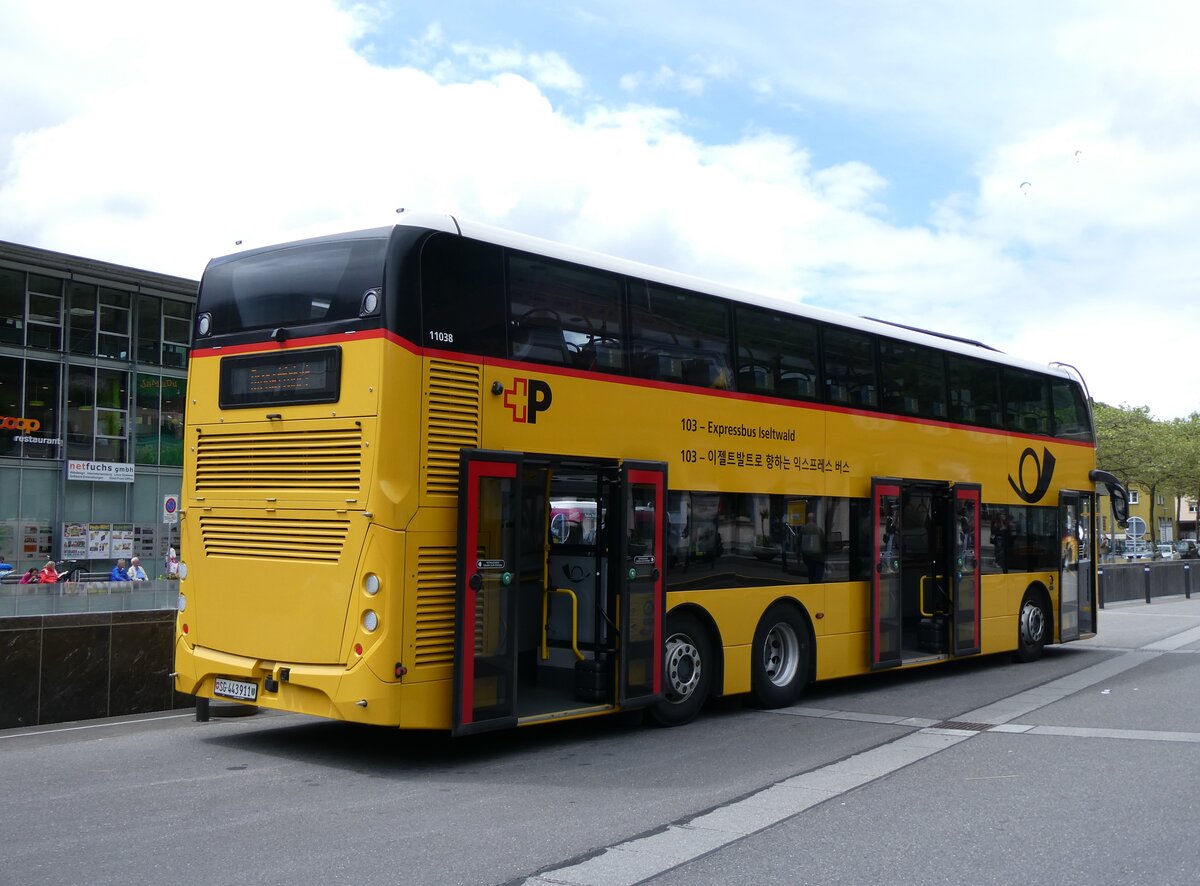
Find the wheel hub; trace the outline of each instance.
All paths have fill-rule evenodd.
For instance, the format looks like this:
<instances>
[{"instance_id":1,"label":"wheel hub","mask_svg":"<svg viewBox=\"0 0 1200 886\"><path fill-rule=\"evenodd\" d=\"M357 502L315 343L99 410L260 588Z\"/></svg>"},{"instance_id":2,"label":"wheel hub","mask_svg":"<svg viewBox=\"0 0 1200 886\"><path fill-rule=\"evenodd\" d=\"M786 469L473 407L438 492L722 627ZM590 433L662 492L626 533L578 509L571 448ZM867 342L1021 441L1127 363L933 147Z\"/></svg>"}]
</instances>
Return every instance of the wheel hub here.
<instances>
[{"instance_id":1,"label":"wheel hub","mask_svg":"<svg viewBox=\"0 0 1200 886\"><path fill-rule=\"evenodd\" d=\"M1027 643L1037 643L1042 640L1045 630L1045 617L1041 607L1032 602L1027 602L1021 613L1020 626L1023 640Z\"/></svg>"},{"instance_id":2,"label":"wheel hub","mask_svg":"<svg viewBox=\"0 0 1200 886\"><path fill-rule=\"evenodd\" d=\"M697 648L691 638L684 635L674 635L667 640L666 661L667 691L666 696L669 701L679 703L687 700L695 690L699 683L703 665Z\"/></svg>"},{"instance_id":3,"label":"wheel hub","mask_svg":"<svg viewBox=\"0 0 1200 886\"><path fill-rule=\"evenodd\" d=\"M782 622L773 626L767 634L763 647L763 661L765 674L773 684L781 687L789 685L795 676L798 665L800 644L794 628L789 624Z\"/></svg>"}]
</instances>

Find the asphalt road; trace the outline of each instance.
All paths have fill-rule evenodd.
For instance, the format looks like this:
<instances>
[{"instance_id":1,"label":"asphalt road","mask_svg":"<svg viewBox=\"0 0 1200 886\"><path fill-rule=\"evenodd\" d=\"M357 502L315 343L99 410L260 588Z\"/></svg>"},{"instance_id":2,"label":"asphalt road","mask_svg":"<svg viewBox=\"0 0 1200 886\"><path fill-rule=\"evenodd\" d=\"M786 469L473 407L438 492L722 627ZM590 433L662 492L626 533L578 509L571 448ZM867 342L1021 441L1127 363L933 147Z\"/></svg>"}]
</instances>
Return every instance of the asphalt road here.
<instances>
[{"instance_id":1,"label":"asphalt road","mask_svg":"<svg viewBox=\"0 0 1200 886\"><path fill-rule=\"evenodd\" d=\"M441 735L410 735L271 713L199 723L180 713L0 731L0 884L217 883L487 884L968 883L1195 883L1200 869L1200 703L1200 597L1111 606L1102 611L1098 638L1049 650L1040 662L1020 666L998 656L938 669L843 681L814 688L797 707L768 713L725 702L688 727L661 731L618 720L566 724L453 740Z\"/></svg>"}]
</instances>

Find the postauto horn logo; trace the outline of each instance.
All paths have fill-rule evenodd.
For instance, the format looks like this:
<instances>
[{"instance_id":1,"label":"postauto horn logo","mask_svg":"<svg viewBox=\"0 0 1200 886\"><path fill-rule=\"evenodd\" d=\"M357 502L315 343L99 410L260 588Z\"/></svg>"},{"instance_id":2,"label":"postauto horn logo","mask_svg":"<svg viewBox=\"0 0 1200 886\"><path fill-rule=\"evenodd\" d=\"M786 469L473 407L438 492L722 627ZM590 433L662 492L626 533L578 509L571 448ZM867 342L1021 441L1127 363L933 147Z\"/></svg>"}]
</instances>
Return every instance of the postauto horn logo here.
<instances>
[{"instance_id":1,"label":"postauto horn logo","mask_svg":"<svg viewBox=\"0 0 1200 886\"><path fill-rule=\"evenodd\" d=\"M504 389L503 405L512 412L514 423L536 423L538 414L549 409L553 398L551 386L546 382L541 380L514 377L512 387Z\"/></svg>"},{"instance_id":2,"label":"postauto horn logo","mask_svg":"<svg viewBox=\"0 0 1200 886\"><path fill-rule=\"evenodd\" d=\"M14 430L29 433L36 432L41 428L41 424L39 420L20 417L0 416L0 429L5 430Z\"/></svg>"}]
</instances>

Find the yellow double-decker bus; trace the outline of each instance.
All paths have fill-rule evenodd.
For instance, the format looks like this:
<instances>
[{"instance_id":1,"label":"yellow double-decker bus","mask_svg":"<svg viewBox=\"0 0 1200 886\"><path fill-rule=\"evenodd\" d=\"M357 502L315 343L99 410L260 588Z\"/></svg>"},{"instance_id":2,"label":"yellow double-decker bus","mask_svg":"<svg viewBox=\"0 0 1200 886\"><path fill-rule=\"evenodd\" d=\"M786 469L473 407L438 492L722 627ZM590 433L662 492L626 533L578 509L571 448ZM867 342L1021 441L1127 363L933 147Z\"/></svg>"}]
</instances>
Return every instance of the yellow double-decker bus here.
<instances>
[{"instance_id":1,"label":"yellow double-decker bus","mask_svg":"<svg viewBox=\"0 0 1200 886\"><path fill-rule=\"evenodd\" d=\"M747 694L760 706L788 706L809 682L1003 652L1034 660L1045 645L1092 635L1096 628L1096 486L1116 480L1097 471L1090 405L1077 372L1011 358L973 341L766 299L663 271L441 216L405 215L393 226L256 249L211 261L201 282L189 378L175 687L182 692L363 723L464 733L640 709L665 726L691 721L709 696Z\"/></svg>"}]
</instances>

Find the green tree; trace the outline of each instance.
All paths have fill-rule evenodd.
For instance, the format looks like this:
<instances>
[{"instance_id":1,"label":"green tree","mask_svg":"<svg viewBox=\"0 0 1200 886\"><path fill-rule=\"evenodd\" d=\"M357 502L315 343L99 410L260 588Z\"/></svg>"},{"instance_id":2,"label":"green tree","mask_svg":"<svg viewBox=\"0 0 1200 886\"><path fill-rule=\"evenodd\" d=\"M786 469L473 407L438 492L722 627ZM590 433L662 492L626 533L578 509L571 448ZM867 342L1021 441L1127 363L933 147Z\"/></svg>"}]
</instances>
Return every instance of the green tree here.
<instances>
[{"instance_id":1,"label":"green tree","mask_svg":"<svg viewBox=\"0 0 1200 886\"><path fill-rule=\"evenodd\" d=\"M1149 496L1149 530L1152 541L1159 540L1155 509L1159 493L1176 493L1181 490L1183 465L1186 461L1183 434L1170 423L1155 420L1146 406L1128 406L1114 407L1097 402L1094 406L1097 441L1097 459L1099 467L1112 473L1125 484L1141 487Z\"/></svg>"},{"instance_id":2,"label":"green tree","mask_svg":"<svg viewBox=\"0 0 1200 886\"><path fill-rule=\"evenodd\" d=\"M1176 493L1200 504L1200 413L1193 412L1188 418L1175 419L1170 423L1176 462L1173 482Z\"/></svg>"}]
</instances>

